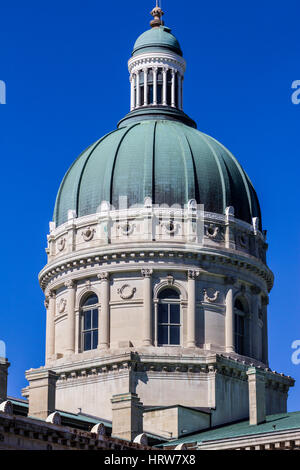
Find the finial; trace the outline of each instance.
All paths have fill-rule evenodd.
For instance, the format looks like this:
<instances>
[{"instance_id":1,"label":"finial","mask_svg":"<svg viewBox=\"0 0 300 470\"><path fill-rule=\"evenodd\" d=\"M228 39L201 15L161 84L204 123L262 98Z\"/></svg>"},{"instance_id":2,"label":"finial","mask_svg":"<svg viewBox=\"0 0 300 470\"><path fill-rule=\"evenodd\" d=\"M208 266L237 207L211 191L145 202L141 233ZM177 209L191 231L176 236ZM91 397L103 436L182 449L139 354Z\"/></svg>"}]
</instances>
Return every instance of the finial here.
<instances>
[{"instance_id":1,"label":"finial","mask_svg":"<svg viewBox=\"0 0 300 470\"><path fill-rule=\"evenodd\" d=\"M162 19L162 15L163 17L164 13L160 7L158 5L158 0L156 0L156 4L155 8L151 11L151 15L152 15L154 19L150 22L151 27L158 27L162 25L164 25L164 21Z\"/></svg>"}]
</instances>

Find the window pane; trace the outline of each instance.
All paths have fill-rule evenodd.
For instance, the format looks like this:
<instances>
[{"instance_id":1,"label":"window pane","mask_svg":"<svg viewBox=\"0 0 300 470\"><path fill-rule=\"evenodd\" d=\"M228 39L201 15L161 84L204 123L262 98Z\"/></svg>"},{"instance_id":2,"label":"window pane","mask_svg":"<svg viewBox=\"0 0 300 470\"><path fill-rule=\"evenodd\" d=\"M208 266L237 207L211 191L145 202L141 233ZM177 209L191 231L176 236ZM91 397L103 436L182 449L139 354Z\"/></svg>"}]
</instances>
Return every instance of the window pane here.
<instances>
[{"instance_id":1,"label":"window pane","mask_svg":"<svg viewBox=\"0 0 300 470\"><path fill-rule=\"evenodd\" d=\"M170 344L173 345L179 345L180 343L180 327L178 326L170 326Z\"/></svg>"},{"instance_id":2,"label":"window pane","mask_svg":"<svg viewBox=\"0 0 300 470\"><path fill-rule=\"evenodd\" d=\"M174 289L164 289L159 295L159 299L179 299L179 293Z\"/></svg>"},{"instance_id":3,"label":"window pane","mask_svg":"<svg viewBox=\"0 0 300 470\"><path fill-rule=\"evenodd\" d=\"M94 294L93 294L89 296L84 303L83 306L94 305L98 303L98 297Z\"/></svg>"},{"instance_id":4,"label":"window pane","mask_svg":"<svg viewBox=\"0 0 300 470\"><path fill-rule=\"evenodd\" d=\"M98 309L93 309L92 313L93 317L92 326L93 329L97 329L98 327Z\"/></svg>"},{"instance_id":5,"label":"window pane","mask_svg":"<svg viewBox=\"0 0 300 470\"><path fill-rule=\"evenodd\" d=\"M158 344L168 344L168 326L160 326L162 325L158 326Z\"/></svg>"},{"instance_id":6,"label":"window pane","mask_svg":"<svg viewBox=\"0 0 300 470\"><path fill-rule=\"evenodd\" d=\"M94 330L96 331L93 331L93 338L92 345L92 349L97 349L98 343L98 330Z\"/></svg>"},{"instance_id":7,"label":"window pane","mask_svg":"<svg viewBox=\"0 0 300 470\"><path fill-rule=\"evenodd\" d=\"M90 350L91 348L91 332L86 332L88 333L84 333L84 350L87 351L85 350Z\"/></svg>"},{"instance_id":8,"label":"window pane","mask_svg":"<svg viewBox=\"0 0 300 470\"><path fill-rule=\"evenodd\" d=\"M168 323L168 304L159 304L158 309L158 323Z\"/></svg>"},{"instance_id":9,"label":"window pane","mask_svg":"<svg viewBox=\"0 0 300 470\"><path fill-rule=\"evenodd\" d=\"M170 304L170 323L173 324L180 324L180 305L178 304Z\"/></svg>"},{"instance_id":10,"label":"window pane","mask_svg":"<svg viewBox=\"0 0 300 470\"><path fill-rule=\"evenodd\" d=\"M82 329L86 330L90 330L91 328L91 311L89 310L85 312L84 313L84 328Z\"/></svg>"}]
</instances>

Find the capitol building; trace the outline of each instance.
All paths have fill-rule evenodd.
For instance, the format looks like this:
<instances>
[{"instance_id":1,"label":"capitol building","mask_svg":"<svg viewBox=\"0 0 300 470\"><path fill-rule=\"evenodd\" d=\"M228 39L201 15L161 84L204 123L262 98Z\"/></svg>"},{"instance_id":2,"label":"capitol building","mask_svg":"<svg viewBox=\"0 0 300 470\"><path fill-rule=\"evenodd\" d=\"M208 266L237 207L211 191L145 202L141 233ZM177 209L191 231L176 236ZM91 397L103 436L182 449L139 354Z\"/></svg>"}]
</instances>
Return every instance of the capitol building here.
<instances>
[{"instance_id":1,"label":"capitol building","mask_svg":"<svg viewBox=\"0 0 300 470\"><path fill-rule=\"evenodd\" d=\"M186 64L179 42L163 21L163 11L157 5L152 11L151 27L136 39L128 64L129 76L130 112L118 122L116 129L102 137L82 152L65 174L57 194L53 216L47 237L47 263L39 274L40 286L44 293L47 318L45 363L39 368L26 371L27 386L22 392L23 400L7 396L8 359L0 359L0 443L0 448L55 449L122 448L213 449L300 449L300 413L287 413L288 392L295 380L269 368L268 347L268 305L274 277L267 263L267 242L259 202L250 178L232 153L218 141L198 130L195 121L184 112L184 79Z\"/></svg>"}]
</instances>

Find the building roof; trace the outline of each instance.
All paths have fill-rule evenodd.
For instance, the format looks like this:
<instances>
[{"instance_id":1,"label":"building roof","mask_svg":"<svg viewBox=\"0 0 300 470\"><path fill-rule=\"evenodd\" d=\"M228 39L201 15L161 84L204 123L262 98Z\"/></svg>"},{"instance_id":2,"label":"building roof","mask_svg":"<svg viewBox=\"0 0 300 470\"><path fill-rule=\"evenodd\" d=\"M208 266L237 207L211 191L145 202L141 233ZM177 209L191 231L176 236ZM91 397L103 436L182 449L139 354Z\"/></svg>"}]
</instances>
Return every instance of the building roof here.
<instances>
[{"instance_id":1,"label":"building roof","mask_svg":"<svg viewBox=\"0 0 300 470\"><path fill-rule=\"evenodd\" d=\"M141 53L158 51L169 50L176 53L182 57L182 53L179 42L173 34L171 34L171 29L164 26L160 26L149 29L139 36L134 45L132 56L134 56Z\"/></svg>"},{"instance_id":2,"label":"building roof","mask_svg":"<svg viewBox=\"0 0 300 470\"><path fill-rule=\"evenodd\" d=\"M266 422L258 425L249 425L249 421L247 420L240 422L217 427L217 428L204 431L187 436L161 445L162 446L176 446L183 443L188 444L197 442L198 444L218 441L220 440L259 435L281 431L284 431L300 429L300 410L299 412L281 413L283 414L270 415L266 417Z\"/></svg>"},{"instance_id":3,"label":"building roof","mask_svg":"<svg viewBox=\"0 0 300 470\"><path fill-rule=\"evenodd\" d=\"M54 219L57 227L68 220L68 210L75 210L78 217L98 213L101 201L108 201L118 210L120 198L126 196L128 207L137 204L143 205L145 197L151 197L153 204L166 204L170 207L175 204L185 205L193 198L200 204L204 204L204 211L224 214L226 206L234 206L236 218L251 224L253 216L261 219L259 203L254 189L248 177L234 156L221 144L213 138L179 121L166 119L148 119L144 115L141 121L127 124L110 133L99 140L82 153L69 169L63 180L58 193L54 213Z\"/></svg>"}]
</instances>

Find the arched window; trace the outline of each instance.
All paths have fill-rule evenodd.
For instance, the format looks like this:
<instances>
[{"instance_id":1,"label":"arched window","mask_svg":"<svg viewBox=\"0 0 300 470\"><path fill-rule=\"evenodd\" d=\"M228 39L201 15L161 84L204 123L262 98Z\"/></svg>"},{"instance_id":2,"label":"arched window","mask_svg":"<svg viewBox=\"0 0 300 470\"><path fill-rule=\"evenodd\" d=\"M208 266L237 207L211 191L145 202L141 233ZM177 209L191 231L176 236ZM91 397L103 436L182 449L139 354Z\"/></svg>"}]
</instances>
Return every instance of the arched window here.
<instances>
[{"instance_id":1,"label":"arched window","mask_svg":"<svg viewBox=\"0 0 300 470\"><path fill-rule=\"evenodd\" d=\"M158 297L158 301L157 336L158 346L171 345L180 345L180 327L181 329L180 300L179 293L174 289L170 288L166 288L160 293Z\"/></svg>"},{"instance_id":2,"label":"arched window","mask_svg":"<svg viewBox=\"0 0 300 470\"><path fill-rule=\"evenodd\" d=\"M246 355L245 339L245 335L246 319L247 308L244 302L240 299L236 299L234 305L235 309L235 313L234 317L235 321L235 352L242 355Z\"/></svg>"},{"instance_id":3,"label":"arched window","mask_svg":"<svg viewBox=\"0 0 300 470\"><path fill-rule=\"evenodd\" d=\"M98 345L98 298L96 294L90 294L85 300L81 307L82 325L82 349L85 351L89 350L96 349Z\"/></svg>"}]
</instances>

